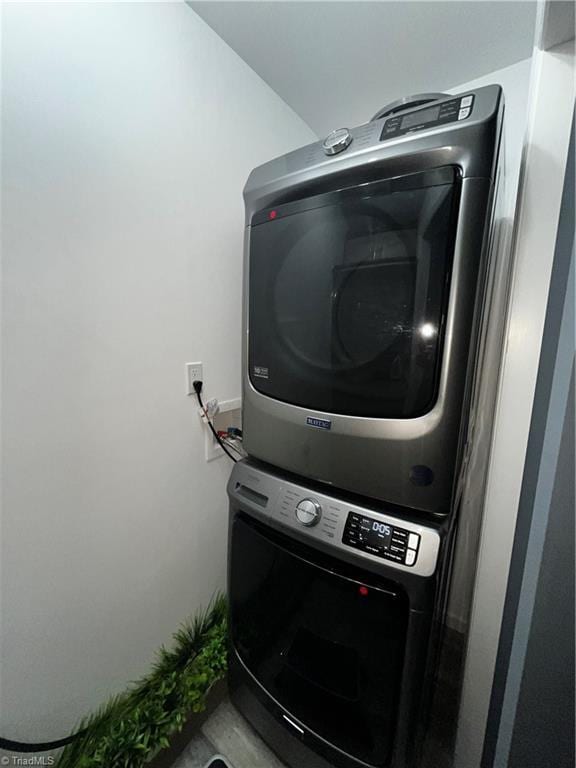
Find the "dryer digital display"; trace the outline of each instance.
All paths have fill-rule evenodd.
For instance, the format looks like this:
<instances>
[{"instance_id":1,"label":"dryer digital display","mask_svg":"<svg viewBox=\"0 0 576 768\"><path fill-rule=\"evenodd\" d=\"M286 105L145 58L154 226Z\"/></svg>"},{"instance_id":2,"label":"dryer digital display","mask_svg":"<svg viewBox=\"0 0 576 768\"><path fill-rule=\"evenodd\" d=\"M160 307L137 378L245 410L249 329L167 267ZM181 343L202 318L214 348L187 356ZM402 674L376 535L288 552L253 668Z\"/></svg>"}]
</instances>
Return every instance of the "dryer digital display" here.
<instances>
[{"instance_id":1,"label":"dryer digital display","mask_svg":"<svg viewBox=\"0 0 576 768\"><path fill-rule=\"evenodd\" d=\"M401 121L402 128L409 128L419 124L426 124L437 120L440 112L440 107L436 107L408 114Z\"/></svg>"}]
</instances>

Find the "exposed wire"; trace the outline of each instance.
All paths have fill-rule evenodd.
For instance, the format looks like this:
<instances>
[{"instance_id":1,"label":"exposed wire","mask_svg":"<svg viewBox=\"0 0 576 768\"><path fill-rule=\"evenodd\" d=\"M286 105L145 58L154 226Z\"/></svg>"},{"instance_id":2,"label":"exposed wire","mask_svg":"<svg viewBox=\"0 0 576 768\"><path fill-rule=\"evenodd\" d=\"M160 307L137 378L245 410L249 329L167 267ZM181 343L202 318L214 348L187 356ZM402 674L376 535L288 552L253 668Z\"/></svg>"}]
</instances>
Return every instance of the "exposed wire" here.
<instances>
[{"instance_id":1,"label":"exposed wire","mask_svg":"<svg viewBox=\"0 0 576 768\"><path fill-rule=\"evenodd\" d=\"M193 382L193 387L199 404L205 417L207 424L224 453L235 463L239 460L233 456L230 452L214 427L209 417L202 400L201 393L203 382L198 380Z\"/></svg>"}]
</instances>

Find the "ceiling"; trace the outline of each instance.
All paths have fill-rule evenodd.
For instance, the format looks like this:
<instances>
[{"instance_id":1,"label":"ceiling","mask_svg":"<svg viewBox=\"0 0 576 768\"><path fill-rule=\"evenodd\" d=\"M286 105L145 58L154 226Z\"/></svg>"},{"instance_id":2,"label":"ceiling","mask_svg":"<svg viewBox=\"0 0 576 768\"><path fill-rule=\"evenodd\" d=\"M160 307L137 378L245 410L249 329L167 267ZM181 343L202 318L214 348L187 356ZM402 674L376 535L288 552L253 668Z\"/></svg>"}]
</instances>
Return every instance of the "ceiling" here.
<instances>
[{"instance_id":1,"label":"ceiling","mask_svg":"<svg viewBox=\"0 0 576 768\"><path fill-rule=\"evenodd\" d=\"M363 124L384 104L406 95L448 89L529 57L532 50L536 2L444 1L413 2L408 0L371 2L360 0L338 1L230 1L212 0L201 2L192 0L189 4L309 125L320 137L336 127Z\"/></svg>"}]
</instances>

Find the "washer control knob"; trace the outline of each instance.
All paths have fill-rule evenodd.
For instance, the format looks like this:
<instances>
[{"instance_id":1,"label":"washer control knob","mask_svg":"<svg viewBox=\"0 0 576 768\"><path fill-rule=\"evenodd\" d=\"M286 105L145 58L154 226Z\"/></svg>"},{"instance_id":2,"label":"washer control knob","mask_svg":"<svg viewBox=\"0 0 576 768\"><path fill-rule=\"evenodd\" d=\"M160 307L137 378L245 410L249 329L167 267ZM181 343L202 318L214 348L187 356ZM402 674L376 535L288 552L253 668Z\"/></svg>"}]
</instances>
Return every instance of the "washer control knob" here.
<instances>
[{"instance_id":1,"label":"washer control knob","mask_svg":"<svg viewBox=\"0 0 576 768\"><path fill-rule=\"evenodd\" d=\"M295 512L298 520L303 526L311 527L317 524L322 516L321 507L319 503L312 499L304 499L298 503Z\"/></svg>"},{"instance_id":2,"label":"washer control knob","mask_svg":"<svg viewBox=\"0 0 576 768\"><path fill-rule=\"evenodd\" d=\"M341 128L333 131L326 137L322 145L324 153L327 155L335 155L345 150L349 146L352 141L352 136L350 132L347 128Z\"/></svg>"}]
</instances>

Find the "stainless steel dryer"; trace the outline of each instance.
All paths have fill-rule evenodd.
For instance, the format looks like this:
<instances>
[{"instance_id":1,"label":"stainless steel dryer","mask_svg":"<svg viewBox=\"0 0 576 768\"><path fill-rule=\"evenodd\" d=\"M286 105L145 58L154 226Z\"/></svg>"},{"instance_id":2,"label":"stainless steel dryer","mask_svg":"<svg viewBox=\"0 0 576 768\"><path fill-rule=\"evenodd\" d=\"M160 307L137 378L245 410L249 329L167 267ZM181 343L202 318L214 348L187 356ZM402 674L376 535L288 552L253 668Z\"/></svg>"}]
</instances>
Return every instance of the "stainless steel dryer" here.
<instances>
[{"instance_id":1,"label":"stainless steel dryer","mask_svg":"<svg viewBox=\"0 0 576 768\"><path fill-rule=\"evenodd\" d=\"M502 89L495 85L457 96L446 96L424 106L407 106L350 131L343 129L318 142L254 169L245 187L246 221L244 288L243 410L244 445L249 455L302 476L367 496L429 513L448 513L465 411L485 278L487 245L503 113Z\"/></svg>"}]
</instances>

